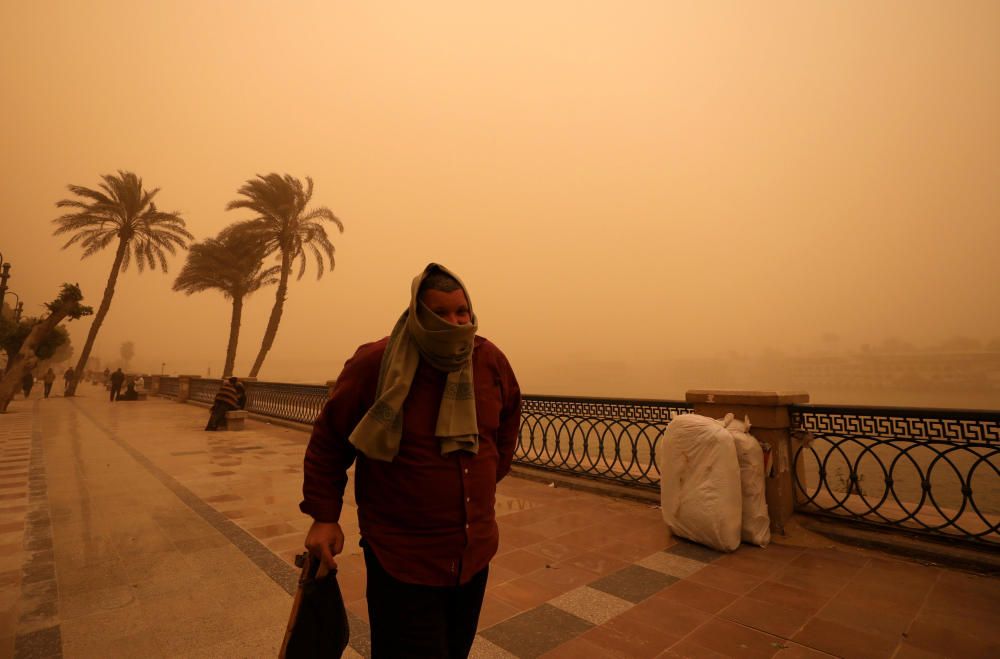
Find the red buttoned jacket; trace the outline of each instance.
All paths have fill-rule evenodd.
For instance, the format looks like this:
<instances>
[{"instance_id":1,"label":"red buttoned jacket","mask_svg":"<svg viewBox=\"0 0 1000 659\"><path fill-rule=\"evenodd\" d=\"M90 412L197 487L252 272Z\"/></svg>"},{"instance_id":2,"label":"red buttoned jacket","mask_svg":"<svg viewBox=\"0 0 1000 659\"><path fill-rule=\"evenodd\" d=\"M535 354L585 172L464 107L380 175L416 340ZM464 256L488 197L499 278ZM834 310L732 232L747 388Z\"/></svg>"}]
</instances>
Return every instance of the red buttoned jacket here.
<instances>
[{"instance_id":1,"label":"red buttoned jacket","mask_svg":"<svg viewBox=\"0 0 1000 659\"><path fill-rule=\"evenodd\" d=\"M439 440L433 432L447 375L421 360L403 408L403 430L399 453L391 463L367 458L348 441L351 432L374 402L379 369L388 338L361 346L343 368L330 398L316 422L305 454L302 511L320 522L340 522L348 470L355 461L355 498L361 536L370 546L384 569L400 582L436 586L460 585L487 566L497 550L499 536L494 511L496 484L509 472L518 438L521 400L518 382L504 354L487 339L476 336L472 358L479 440L479 454L458 451L442 457Z\"/></svg>"}]
</instances>

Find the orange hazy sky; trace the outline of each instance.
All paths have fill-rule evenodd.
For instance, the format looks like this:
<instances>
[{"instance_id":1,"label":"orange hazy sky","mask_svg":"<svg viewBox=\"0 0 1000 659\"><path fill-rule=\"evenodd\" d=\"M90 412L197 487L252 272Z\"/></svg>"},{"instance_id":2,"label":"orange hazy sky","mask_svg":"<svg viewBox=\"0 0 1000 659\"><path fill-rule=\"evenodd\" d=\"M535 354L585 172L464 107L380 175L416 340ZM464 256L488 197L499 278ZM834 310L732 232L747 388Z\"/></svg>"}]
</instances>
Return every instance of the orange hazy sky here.
<instances>
[{"instance_id":1,"label":"orange hazy sky","mask_svg":"<svg viewBox=\"0 0 1000 659\"><path fill-rule=\"evenodd\" d=\"M319 381L335 376L358 343L384 336L407 303L409 279L429 261L445 263L468 283L482 331L508 354L527 390L655 396L659 391L589 378L588 362L612 363L655 383L658 359L766 349L807 350L832 332L847 346L878 342L891 335L922 345L960 334L989 341L1000 332L1000 1L693 2L645 1L445 2L0 1L0 253L13 264L11 286L35 315L64 281L79 282L89 302L98 305L114 252L79 261L79 249L62 251L50 224L69 183L96 187L99 175L121 169L137 171L149 187L160 187L158 207L182 212L198 240L247 215L223 210L245 179L272 171L315 179L314 202L330 207L344 222L334 274L295 282L262 378ZM94 354L116 359L121 341L134 340L138 369L219 375L228 331L229 305L215 293L186 296L169 292L180 256L167 274L124 272ZM274 294L268 288L248 300L236 369L245 372L256 353ZM90 319L70 325L78 348Z\"/></svg>"}]
</instances>

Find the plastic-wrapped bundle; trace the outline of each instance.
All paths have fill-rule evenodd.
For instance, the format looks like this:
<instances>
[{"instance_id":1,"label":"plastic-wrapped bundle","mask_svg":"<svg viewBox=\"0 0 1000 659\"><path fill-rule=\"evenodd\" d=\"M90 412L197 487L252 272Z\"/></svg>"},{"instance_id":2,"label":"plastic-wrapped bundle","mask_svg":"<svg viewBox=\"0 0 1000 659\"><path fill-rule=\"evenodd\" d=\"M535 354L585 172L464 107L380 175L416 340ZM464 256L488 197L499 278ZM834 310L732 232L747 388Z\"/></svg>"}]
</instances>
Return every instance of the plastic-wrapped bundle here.
<instances>
[{"instance_id":1,"label":"plastic-wrapped bundle","mask_svg":"<svg viewBox=\"0 0 1000 659\"><path fill-rule=\"evenodd\" d=\"M730 552L738 548L741 538L741 496L740 471L733 436L721 423L711 418L692 414L677 416L669 425L665 432L658 457L661 476L661 504L663 517L672 533L718 550Z\"/></svg>"},{"instance_id":2,"label":"plastic-wrapped bundle","mask_svg":"<svg viewBox=\"0 0 1000 659\"><path fill-rule=\"evenodd\" d=\"M721 422L733 438L739 463L741 492L742 493L741 536L744 542L766 547L770 540L770 524L765 495L765 467L763 451L758 441L750 434L750 420L746 416L743 421L737 421L730 412Z\"/></svg>"}]
</instances>

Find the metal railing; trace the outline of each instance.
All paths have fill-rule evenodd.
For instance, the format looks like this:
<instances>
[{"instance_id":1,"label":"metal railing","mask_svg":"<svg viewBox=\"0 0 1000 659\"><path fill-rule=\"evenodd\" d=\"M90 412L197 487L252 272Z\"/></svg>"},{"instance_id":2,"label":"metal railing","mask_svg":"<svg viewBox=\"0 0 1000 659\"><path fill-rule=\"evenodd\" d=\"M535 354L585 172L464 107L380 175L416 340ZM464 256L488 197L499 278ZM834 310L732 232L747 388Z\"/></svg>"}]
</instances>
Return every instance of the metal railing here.
<instances>
[{"instance_id":1,"label":"metal railing","mask_svg":"<svg viewBox=\"0 0 1000 659\"><path fill-rule=\"evenodd\" d=\"M159 395L171 397L175 397L178 395L179 385L179 377L161 376L159 382L160 382L159 389Z\"/></svg>"},{"instance_id":2,"label":"metal railing","mask_svg":"<svg viewBox=\"0 0 1000 659\"><path fill-rule=\"evenodd\" d=\"M319 415L328 397L328 387L321 385L303 385L272 382L250 382L245 384L247 392L247 410L253 413L311 425Z\"/></svg>"},{"instance_id":3,"label":"metal railing","mask_svg":"<svg viewBox=\"0 0 1000 659\"><path fill-rule=\"evenodd\" d=\"M692 412L692 405L679 401L639 400L535 395L523 397L521 426L515 456L515 462L538 468L569 473L609 482L623 483L647 489L658 489L660 477L656 456L658 444L669 422L678 415Z\"/></svg>"},{"instance_id":4,"label":"metal railing","mask_svg":"<svg viewBox=\"0 0 1000 659\"><path fill-rule=\"evenodd\" d=\"M312 425L327 400L328 388L322 385L305 385L271 382L250 381L244 383L247 395L246 410L255 414ZM221 385L221 379L191 378L189 382L188 400L212 404ZM164 377L160 379L159 395L176 398L179 392L179 377Z\"/></svg>"},{"instance_id":5,"label":"metal railing","mask_svg":"<svg viewBox=\"0 0 1000 659\"><path fill-rule=\"evenodd\" d=\"M794 440L790 460L799 512L829 516L992 546L1000 546L1000 412L803 405L791 407L793 426L809 434L811 441ZM515 462L523 465L651 490L659 487L660 475L656 455L666 427L676 416L694 411L691 404L675 401L524 395ZM247 382L248 412L311 425L327 400L327 387L269 382ZM191 380L190 399L211 404L219 385L216 380ZM160 394L176 397L179 378L162 377Z\"/></svg>"},{"instance_id":6,"label":"metal railing","mask_svg":"<svg viewBox=\"0 0 1000 659\"><path fill-rule=\"evenodd\" d=\"M523 397L521 426L514 458L515 462L537 468L568 473L609 482L623 483L648 489L657 489L660 479L656 458L658 444L667 425L677 415L692 412L692 406L686 402L534 395ZM311 425L327 401L328 389L321 385L304 385L270 382L246 382L247 411L257 414ZM190 400L212 403L220 383L215 380L191 379L189 395ZM160 395L177 397L177 378L162 377Z\"/></svg>"},{"instance_id":7,"label":"metal railing","mask_svg":"<svg viewBox=\"0 0 1000 659\"><path fill-rule=\"evenodd\" d=\"M995 547L1000 546L1000 412L895 408L849 407L808 405L792 407L793 425L812 436L794 443L792 459L798 511L899 528L924 535L956 539Z\"/></svg>"},{"instance_id":8,"label":"metal railing","mask_svg":"<svg viewBox=\"0 0 1000 659\"><path fill-rule=\"evenodd\" d=\"M210 404L214 402L215 396L219 390L221 385L221 380L213 379L190 379L188 399Z\"/></svg>"}]
</instances>

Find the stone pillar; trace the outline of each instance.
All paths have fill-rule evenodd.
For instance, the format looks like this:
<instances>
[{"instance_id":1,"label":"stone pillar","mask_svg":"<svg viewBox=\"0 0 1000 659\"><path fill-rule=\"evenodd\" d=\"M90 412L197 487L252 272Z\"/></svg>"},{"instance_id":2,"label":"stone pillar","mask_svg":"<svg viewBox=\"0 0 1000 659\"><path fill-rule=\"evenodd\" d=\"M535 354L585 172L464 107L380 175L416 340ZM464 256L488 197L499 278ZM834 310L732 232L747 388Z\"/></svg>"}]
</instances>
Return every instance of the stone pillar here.
<instances>
[{"instance_id":1,"label":"stone pillar","mask_svg":"<svg viewBox=\"0 0 1000 659\"><path fill-rule=\"evenodd\" d=\"M148 389L148 393L155 395L158 395L160 391L160 375L150 375L150 383Z\"/></svg>"},{"instance_id":2,"label":"stone pillar","mask_svg":"<svg viewBox=\"0 0 1000 659\"><path fill-rule=\"evenodd\" d=\"M200 379L201 376L197 375L179 375L178 392L176 402L183 403L190 397L190 386L191 380Z\"/></svg>"},{"instance_id":3,"label":"stone pillar","mask_svg":"<svg viewBox=\"0 0 1000 659\"><path fill-rule=\"evenodd\" d=\"M326 384L328 391L328 401L332 396L333 392L337 382L336 378L335 380L326 380Z\"/></svg>"},{"instance_id":4,"label":"stone pillar","mask_svg":"<svg viewBox=\"0 0 1000 659\"><path fill-rule=\"evenodd\" d=\"M752 435L759 441L771 445L775 476L766 478L766 496L772 531L784 533L784 526L794 513L795 499L792 458L790 405L809 403L809 393L796 391L787 392L690 390L686 394L686 400L693 405L695 414L720 419L730 412L741 421L746 415L750 419Z\"/></svg>"}]
</instances>

